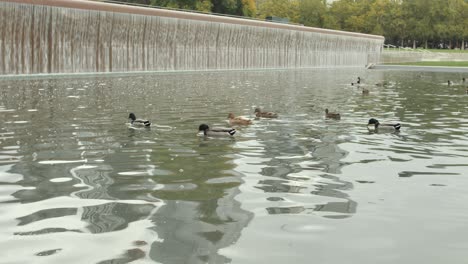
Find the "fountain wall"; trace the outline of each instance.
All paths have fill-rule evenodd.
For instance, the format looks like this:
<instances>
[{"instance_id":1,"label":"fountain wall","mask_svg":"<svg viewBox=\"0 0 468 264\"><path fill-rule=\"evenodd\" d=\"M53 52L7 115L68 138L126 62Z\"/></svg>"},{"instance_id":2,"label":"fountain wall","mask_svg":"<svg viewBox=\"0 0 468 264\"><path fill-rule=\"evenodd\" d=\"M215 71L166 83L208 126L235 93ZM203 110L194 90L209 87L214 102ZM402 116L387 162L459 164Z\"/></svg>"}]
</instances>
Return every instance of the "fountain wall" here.
<instances>
[{"instance_id":1,"label":"fountain wall","mask_svg":"<svg viewBox=\"0 0 468 264\"><path fill-rule=\"evenodd\" d=\"M363 67L369 64L379 62L384 38L379 36L329 30L261 21L158 9L111 4L98 2L75 0L2 0L0 4L0 75L55 73L154 71L292 68L337 67Z\"/></svg>"}]
</instances>

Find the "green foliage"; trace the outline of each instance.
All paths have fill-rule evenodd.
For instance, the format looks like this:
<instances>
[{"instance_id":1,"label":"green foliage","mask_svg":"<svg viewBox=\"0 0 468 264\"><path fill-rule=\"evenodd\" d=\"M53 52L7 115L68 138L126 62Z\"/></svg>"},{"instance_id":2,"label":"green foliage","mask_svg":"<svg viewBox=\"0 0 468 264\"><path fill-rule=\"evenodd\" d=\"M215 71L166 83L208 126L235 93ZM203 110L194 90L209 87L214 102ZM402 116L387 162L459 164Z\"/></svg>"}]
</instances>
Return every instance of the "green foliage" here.
<instances>
[{"instance_id":1,"label":"green foliage","mask_svg":"<svg viewBox=\"0 0 468 264\"><path fill-rule=\"evenodd\" d=\"M212 1L207 0L203 0L201 1L196 1L195 8L196 10L204 12L211 12L212 6L213 6L211 2Z\"/></svg>"},{"instance_id":2,"label":"green foliage","mask_svg":"<svg viewBox=\"0 0 468 264\"><path fill-rule=\"evenodd\" d=\"M302 24L306 26L318 27L380 35L384 35L388 43L411 43L416 47L427 47L431 42L433 47L442 42L458 48L468 41L468 0L336 0L332 2L325 0L121 0L125 2L129 2L159 6L194 10L259 18L264 20L268 15L283 18L288 18L290 22Z\"/></svg>"},{"instance_id":3,"label":"green foliage","mask_svg":"<svg viewBox=\"0 0 468 264\"><path fill-rule=\"evenodd\" d=\"M257 10L255 0L241 0L242 6L242 15L250 17L254 17L256 16L256 12Z\"/></svg>"},{"instance_id":4,"label":"green foliage","mask_svg":"<svg viewBox=\"0 0 468 264\"><path fill-rule=\"evenodd\" d=\"M299 3L299 11L300 23L306 26L317 27L326 27L327 7L323 0L301 0Z\"/></svg>"},{"instance_id":5,"label":"green foliage","mask_svg":"<svg viewBox=\"0 0 468 264\"><path fill-rule=\"evenodd\" d=\"M290 22L295 23L300 23L299 4L299 0L265 0L260 4L258 8L259 14L259 18L264 19L269 16L274 16L284 18L288 18Z\"/></svg>"}]
</instances>

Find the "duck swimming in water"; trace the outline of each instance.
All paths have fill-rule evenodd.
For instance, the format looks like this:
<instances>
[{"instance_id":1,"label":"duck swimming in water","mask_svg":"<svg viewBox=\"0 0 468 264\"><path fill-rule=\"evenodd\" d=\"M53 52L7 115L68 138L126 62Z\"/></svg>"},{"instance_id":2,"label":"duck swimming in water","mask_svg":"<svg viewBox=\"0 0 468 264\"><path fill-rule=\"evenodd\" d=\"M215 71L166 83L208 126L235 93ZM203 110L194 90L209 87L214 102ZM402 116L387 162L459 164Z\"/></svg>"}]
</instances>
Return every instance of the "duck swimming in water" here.
<instances>
[{"instance_id":1,"label":"duck swimming in water","mask_svg":"<svg viewBox=\"0 0 468 264\"><path fill-rule=\"evenodd\" d=\"M331 119L335 119L337 120L341 119L341 115L338 113L333 112L329 112L328 108L326 109L325 110L325 117Z\"/></svg>"},{"instance_id":2,"label":"duck swimming in water","mask_svg":"<svg viewBox=\"0 0 468 264\"><path fill-rule=\"evenodd\" d=\"M150 127L151 126L151 122L147 120L141 119L137 119L134 113L130 113L128 118L130 119L130 122L132 126L146 127Z\"/></svg>"},{"instance_id":3,"label":"duck swimming in water","mask_svg":"<svg viewBox=\"0 0 468 264\"><path fill-rule=\"evenodd\" d=\"M400 131L401 125L400 123L385 123L381 124L377 119L373 118L371 118L370 120L369 118L368 124L367 126L369 130L375 130L373 131L383 130Z\"/></svg>"},{"instance_id":4,"label":"duck swimming in water","mask_svg":"<svg viewBox=\"0 0 468 264\"><path fill-rule=\"evenodd\" d=\"M377 82L375 85L380 87L385 86L389 85L388 84L388 82L386 81L380 81L382 82Z\"/></svg>"},{"instance_id":5,"label":"duck swimming in water","mask_svg":"<svg viewBox=\"0 0 468 264\"><path fill-rule=\"evenodd\" d=\"M214 128L210 129L208 125L204 124L201 124L199 127L199 132L204 132L202 133L206 136L234 136L234 135L236 132L237 131L233 128Z\"/></svg>"},{"instance_id":6,"label":"duck swimming in water","mask_svg":"<svg viewBox=\"0 0 468 264\"><path fill-rule=\"evenodd\" d=\"M363 88L362 91L362 95L369 95L370 92L369 89Z\"/></svg>"},{"instance_id":7,"label":"duck swimming in water","mask_svg":"<svg viewBox=\"0 0 468 264\"><path fill-rule=\"evenodd\" d=\"M271 118L277 118L278 116L278 114L273 112L262 112L260 108L255 108L254 114L255 112L256 116L256 117Z\"/></svg>"},{"instance_id":8,"label":"duck swimming in water","mask_svg":"<svg viewBox=\"0 0 468 264\"><path fill-rule=\"evenodd\" d=\"M361 78L359 77L357 77L357 82L356 83L352 82L351 85L354 86L355 84L358 85L361 83Z\"/></svg>"},{"instance_id":9,"label":"duck swimming in water","mask_svg":"<svg viewBox=\"0 0 468 264\"><path fill-rule=\"evenodd\" d=\"M229 123L232 125L248 125L252 124L252 121L249 119L241 116L235 117L233 113L229 113L228 118Z\"/></svg>"}]
</instances>

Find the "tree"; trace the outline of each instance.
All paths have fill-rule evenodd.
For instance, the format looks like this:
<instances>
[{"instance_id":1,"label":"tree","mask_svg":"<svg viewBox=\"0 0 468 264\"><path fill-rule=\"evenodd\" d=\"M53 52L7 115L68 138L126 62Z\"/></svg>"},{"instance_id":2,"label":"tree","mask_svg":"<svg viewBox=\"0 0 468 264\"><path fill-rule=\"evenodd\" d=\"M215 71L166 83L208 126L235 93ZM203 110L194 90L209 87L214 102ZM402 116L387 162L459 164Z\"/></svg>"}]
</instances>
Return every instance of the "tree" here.
<instances>
[{"instance_id":1,"label":"tree","mask_svg":"<svg viewBox=\"0 0 468 264\"><path fill-rule=\"evenodd\" d=\"M265 0L260 4L258 8L259 14L259 18L265 19L268 16L274 16L284 18L288 18L290 22L296 23L300 23L299 0Z\"/></svg>"},{"instance_id":2,"label":"tree","mask_svg":"<svg viewBox=\"0 0 468 264\"><path fill-rule=\"evenodd\" d=\"M213 9L211 10L215 13L226 14L237 15L241 15L239 12L238 0L212 0L213 4Z\"/></svg>"},{"instance_id":3,"label":"tree","mask_svg":"<svg viewBox=\"0 0 468 264\"><path fill-rule=\"evenodd\" d=\"M241 0L242 6L242 14L243 16L254 17L256 16L256 10L257 12L255 0Z\"/></svg>"},{"instance_id":4,"label":"tree","mask_svg":"<svg viewBox=\"0 0 468 264\"><path fill-rule=\"evenodd\" d=\"M350 31L355 31L356 25L353 24L357 22L355 18L359 11L357 4L354 0L339 0L341 1L336 1L331 4L330 8L330 12L331 16L333 16L336 23L337 29L345 30Z\"/></svg>"},{"instance_id":5,"label":"tree","mask_svg":"<svg viewBox=\"0 0 468 264\"><path fill-rule=\"evenodd\" d=\"M461 45L461 49L465 49L465 41L468 36L468 3L465 1L459 1L459 4L458 2L459 7L455 7L458 11L459 9L460 16L457 18L460 19L454 22L460 25L460 36L462 44Z\"/></svg>"},{"instance_id":6,"label":"tree","mask_svg":"<svg viewBox=\"0 0 468 264\"><path fill-rule=\"evenodd\" d=\"M299 17L300 15L299 22L305 26L320 27L325 27L325 23L327 14L327 10L326 3L322 0L300 0L299 5Z\"/></svg>"},{"instance_id":7,"label":"tree","mask_svg":"<svg viewBox=\"0 0 468 264\"><path fill-rule=\"evenodd\" d=\"M399 1L389 0L384 0L383 3L377 1L375 5L372 9L384 11L380 16L379 22L382 26L383 30L383 34L388 42L392 43L396 43L405 39L408 38L407 28L408 26L404 18L401 4Z\"/></svg>"}]
</instances>

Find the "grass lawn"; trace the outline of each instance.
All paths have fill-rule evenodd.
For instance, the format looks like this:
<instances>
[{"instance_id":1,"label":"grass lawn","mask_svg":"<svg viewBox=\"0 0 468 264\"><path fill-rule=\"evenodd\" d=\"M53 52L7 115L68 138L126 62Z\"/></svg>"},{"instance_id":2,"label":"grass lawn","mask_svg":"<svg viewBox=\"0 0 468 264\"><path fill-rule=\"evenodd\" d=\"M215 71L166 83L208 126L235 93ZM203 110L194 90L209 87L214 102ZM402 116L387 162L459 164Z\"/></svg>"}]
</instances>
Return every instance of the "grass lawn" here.
<instances>
[{"instance_id":1,"label":"grass lawn","mask_svg":"<svg viewBox=\"0 0 468 264\"><path fill-rule=\"evenodd\" d=\"M433 52L450 53L468 53L468 50L464 50L448 49L427 49L427 51Z\"/></svg>"},{"instance_id":2,"label":"grass lawn","mask_svg":"<svg viewBox=\"0 0 468 264\"><path fill-rule=\"evenodd\" d=\"M398 63L390 63L386 65L402 65L421 66L438 66L457 67L468 67L468 61L424 61L420 62L416 62Z\"/></svg>"},{"instance_id":3,"label":"grass lawn","mask_svg":"<svg viewBox=\"0 0 468 264\"><path fill-rule=\"evenodd\" d=\"M387 51L416 51L414 52L423 51L427 51L437 53L468 53L468 50L464 50L448 49L421 49L419 48L415 50L411 49L406 49L388 48L384 48L384 52Z\"/></svg>"}]
</instances>

